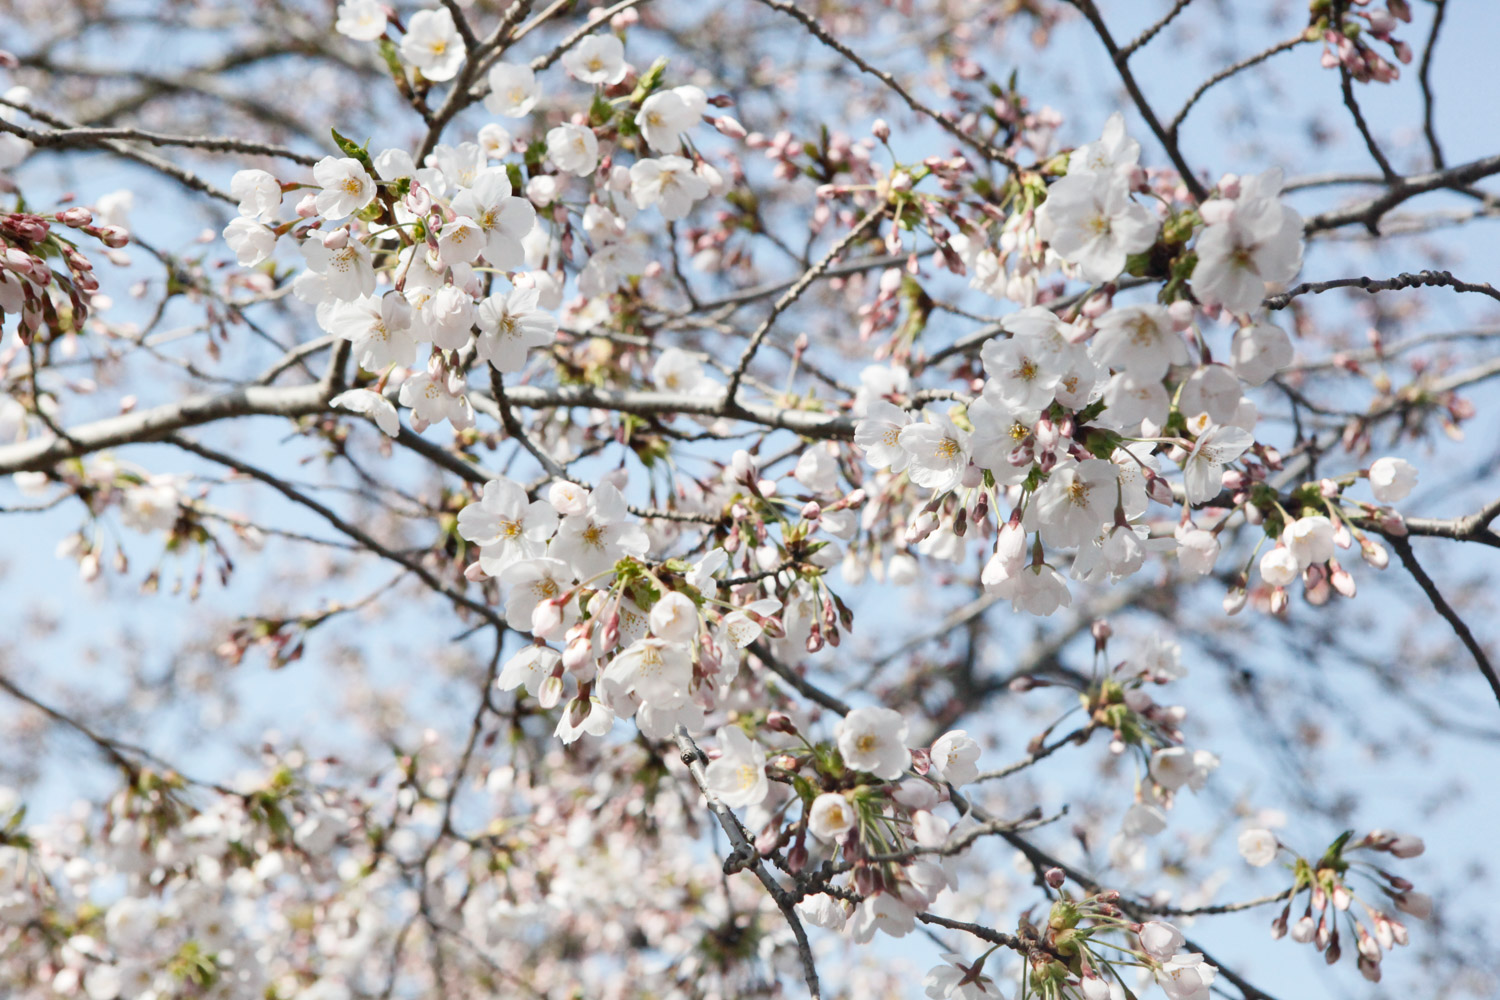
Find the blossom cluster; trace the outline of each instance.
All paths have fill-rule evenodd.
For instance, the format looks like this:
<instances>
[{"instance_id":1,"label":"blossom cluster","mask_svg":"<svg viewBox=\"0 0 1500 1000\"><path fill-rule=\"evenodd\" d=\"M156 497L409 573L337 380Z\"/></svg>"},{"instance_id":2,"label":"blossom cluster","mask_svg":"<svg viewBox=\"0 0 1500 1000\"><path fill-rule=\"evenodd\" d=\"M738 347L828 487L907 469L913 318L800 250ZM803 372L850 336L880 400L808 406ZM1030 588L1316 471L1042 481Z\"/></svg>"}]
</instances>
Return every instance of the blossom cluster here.
<instances>
[{"instance_id":1,"label":"blossom cluster","mask_svg":"<svg viewBox=\"0 0 1500 1000\"><path fill-rule=\"evenodd\" d=\"M1293 361L1293 343L1262 307L1265 295L1296 277L1302 258L1302 219L1279 199L1281 172L1222 179L1213 198L1195 207L1148 210L1134 195L1152 191L1138 149L1116 114L1100 139L1069 154L1065 176L1027 198L1044 197L1023 233L1007 226L994 250L974 236L954 237L977 286L1001 298L1036 298L1035 276L1051 265L1094 284L1092 292L1072 311L1030 304L1001 318L999 335L983 344L976 397L947 408L930 405L918 416L910 407L917 394L905 367L867 370L855 440L894 502L907 482L931 493L911 498L911 520L893 545L960 562L966 535L995 539L982 579L987 590L1031 614L1048 615L1072 603L1067 575L1082 582L1116 581L1140 571L1153 550L1171 557L1190 575L1209 574L1220 556L1219 536L1238 510L1276 541L1260 568L1274 593L1301 573L1314 599L1332 587L1352 597L1353 581L1323 545L1294 559L1278 539L1312 530L1321 517L1332 535L1343 490L1358 477L1325 481L1307 495L1302 528L1266 482L1283 464L1278 453L1255 438L1259 412L1246 390L1265 383ZM1135 274L1165 253L1163 301L1128 305L1112 301L1128 267ZM1409 491L1415 471L1401 460L1384 459L1370 476L1380 502L1396 502ZM1358 541L1368 562L1381 567L1383 550L1345 518L1339 522L1338 547ZM1022 258L1033 280L1018 288L999 262L1017 245L1037 248ZM1152 502L1182 511L1169 532L1147 522ZM1227 347L1216 361L1211 317L1232 321ZM1243 585L1225 600L1231 612L1244 603ZM1375 507L1349 505L1355 517L1372 516ZM1171 481L1162 458L1178 466L1181 480Z\"/></svg>"}]
</instances>

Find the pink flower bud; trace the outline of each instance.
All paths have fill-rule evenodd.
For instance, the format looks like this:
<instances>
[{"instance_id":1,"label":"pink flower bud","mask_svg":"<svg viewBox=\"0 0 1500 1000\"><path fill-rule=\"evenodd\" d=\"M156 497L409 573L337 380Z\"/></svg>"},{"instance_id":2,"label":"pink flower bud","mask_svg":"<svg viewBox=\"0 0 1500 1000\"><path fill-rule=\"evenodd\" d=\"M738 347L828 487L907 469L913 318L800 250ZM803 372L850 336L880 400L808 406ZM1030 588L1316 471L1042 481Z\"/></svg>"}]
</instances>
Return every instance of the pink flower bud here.
<instances>
[{"instance_id":1,"label":"pink flower bud","mask_svg":"<svg viewBox=\"0 0 1500 1000\"><path fill-rule=\"evenodd\" d=\"M1048 885L1054 889L1059 889L1065 883L1066 877L1064 872L1059 868L1055 867L1047 870L1044 877Z\"/></svg>"},{"instance_id":2,"label":"pink flower bud","mask_svg":"<svg viewBox=\"0 0 1500 1000\"><path fill-rule=\"evenodd\" d=\"M531 629L534 635L542 636L550 634L561 624L562 618L561 603L553 599L541 602L532 610Z\"/></svg>"},{"instance_id":3,"label":"pink flower bud","mask_svg":"<svg viewBox=\"0 0 1500 1000\"><path fill-rule=\"evenodd\" d=\"M1338 593L1347 598L1352 598L1356 596L1356 582L1348 572L1338 565L1336 560L1331 560L1329 565L1331 570L1330 577L1330 582L1332 586Z\"/></svg>"},{"instance_id":4,"label":"pink flower bud","mask_svg":"<svg viewBox=\"0 0 1500 1000\"><path fill-rule=\"evenodd\" d=\"M773 711L768 714L765 724L766 728L776 732L792 735L796 734L797 728L791 717L787 713L779 711Z\"/></svg>"},{"instance_id":5,"label":"pink flower bud","mask_svg":"<svg viewBox=\"0 0 1500 1000\"><path fill-rule=\"evenodd\" d=\"M585 634L574 637L568 642L563 651L562 662L564 669L571 673L577 674L582 671L586 672L592 669L594 659L593 655L591 638Z\"/></svg>"},{"instance_id":6,"label":"pink flower bud","mask_svg":"<svg viewBox=\"0 0 1500 1000\"><path fill-rule=\"evenodd\" d=\"M733 139L743 139L747 136L747 132L743 125L736 119L730 116L719 116L712 119L713 127L722 134Z\"/></svg>"},{"instance_id":7,"label":"pink flower bud","mask_svg":"<svg viewBox=\"0 0 1500 1000\"><path fill-rule=\"evenodd\" d=\"M545 679L540 686L537 695L538 704L545 709L550 709L556 706L561 699L564 689L562 678L556 675L552 675Z\"/></svg>"},{"instance_id":8,"label":"pink flower bud","mask_svg":"<svg viewBox=\"0 0 1500 1000\"><path fill-rule=\"evenodd\" d=\"M1400 858L1410 858L1419 856L1425 852L1425 842L1419 837L1406 834L1396 836L1388 848L1393 855Z\"/></svg>"},{"instance_id":9,"label":"pink flower bud","mask_svg":"<svg viewBox=\"0 0 1500 1000\"><path fill-rule=\"evenodd\" d=\"M82 206L75 206L58 213L57 217L59 221L72 228L80 228L90 225L93 220L92 211Z\"/></svg>"},{"instance_id":10,"label":"pink flower bud","mask_svg":"<svg viewBox=\"0 0 1500 1000\"><path fill-rule=\"evenodd\" d=\"M476 561L465 568L464 573L465 578L471 582L480 582L488 577L479 562Z\"/></svg>"}]
</instances>

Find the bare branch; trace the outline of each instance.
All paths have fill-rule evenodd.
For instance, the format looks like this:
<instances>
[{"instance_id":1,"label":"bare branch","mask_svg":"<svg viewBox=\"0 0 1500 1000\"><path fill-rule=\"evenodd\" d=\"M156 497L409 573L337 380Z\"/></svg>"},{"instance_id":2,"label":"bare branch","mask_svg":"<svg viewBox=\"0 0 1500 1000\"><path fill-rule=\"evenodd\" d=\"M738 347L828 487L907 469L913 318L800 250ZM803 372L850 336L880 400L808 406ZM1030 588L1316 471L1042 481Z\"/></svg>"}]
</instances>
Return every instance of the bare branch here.
<instances>
[{"instance_id":1,"label":"bare branch","mask_svg":"<svg viewBox=\"0 0 1500 1000\"><path fill-rule=\"evenodd\" d=\"M979 152L985 159L999 163L1014 173L1020 170L1019 165L1004 151L979 137L965 132L953 121L921 102L900 84L891 73L877 69L828 31L810 14L800 9L789 0L757 0L764 5L787 15L798 21L822 43L837 52L863 72L877 78L899 96L912 110L929 118L958 140Z\"/></svg>"},{"instance_id":2,"label":"bare branch","mask_svg":"<svg viewBox=\"0 0 1500 1000\"><path fill-rule=\"evenodd\" d=\"M1389 541L1406 568L1426 595L1439 615L1448 622L1462 643L1474 658L1478 667L1498 701L1500 701L1500 678L1484 650L1468 626L1443 596L1434 582L1417 560L1408 539L1399 535L1386 535Z\"/></svg>"},{"instance_id":3,"label":"bare branch","mask_svg":"<svg viewBox=\"0 0 1500 1000\"><path fill-rule=\"evenodd\" d=\"M1301 33L1231 65L1213 75L1196 89L1172 120L1167 129L1168 134L1176 138L1187 115L1200 99L1213 87L1239 73L1307 41L1305 34Z\"/></svg>"},{"instance_id":4,"label":"bare branch","mask_svg":"<svg viewBox=\"0 0 1500 1000\"><path fill-rule=\"evenodd\" d=\"M876 226L886 216L886 207L882 206L870 213L834 244L823 258L807 270L773 305L770 312L752 334L730 378L725 395L725 408L732 411L737 405L736 398L741 383L762 341L782 312L796 301L828 268L842 253Z\"/></svg>"},{"instance_id":5,"label":"bare branch","mask_svg":"<svg viewBox=\"0 0 1500 1000\"><path fill-rule=\"evenodd\" d=\"M1283 293L1267 297L1263 304L1269 310L1279 310L1287 307L1294 298L1307 294L1320 294L1326 291L1343 288L1357 288L1372 294L1383 291L1398 290L1427 286L1438 287L1450 287L1460 292L1470 292L1482 294L1500 301L1500 291L1487 283L1469 283L1456 278L1450 272L1428 270L1415 273L1403 273L1389 279L1373 279L1366 277L1335 279L1319 282L1304 282Z\"/></svg>"},{"instance_id":6,"label":"bare branch","mask_svg":"<svg viewBox=\"0 0 1500 1000\"><path fill-rule=\"evenodd\" d=\"M1434 116L1434 92L1431 84L1430 73L1434 51L1446 11L1447 0L1432 0L1434 10L1432 24L1419 68L1419 81L1423 99L1423 128L1435 169L1440 169L1446 166L1436 131Z\"/></svg>"},{"instance_id":7,"label":"bare branch","mask_svg":"<svg viewBox=\"0 0 1500 1000\"><path fill-rule=\"evenodd\" d=\"M809 940L795 909L794 899L767 869L736 815L708 787L704 765L706 757L680 723L675 728L674 737L682 762L686 765L713 813L733 846L733 852L724 865L725 874L731 874L749 868L770 894L788 922L796 940L805 980L814 1000L820 997L819 980Z\"/></svg>"},{"instance_id":8,"label":"bare branch","mask_svg":"<svg viewBox=\"0 0 1500 1000\"><path fill-rule=\"evenodd\" d=\"M1149 43L1157 34L1171 23L1193 0L1176 0L1171 10L1159 20L1145 29L1140 35L1120 50L1121 58L1127 59L1138 49Z\"/></svg>"},{"instance_id":9,"label":"bare branch","mask_svg":"<svg viewBox=\"0 0 1500 1000\"><path fill-rule=\"evenodd\" d=\"M1308 235L1354 223L1360 223L1367 227L1377 226L1382 216L1393 208L1418 195L1440 189L1463 187L1477 180L1500 173L1500 153L1453 167L1399 178L1380 194L1350 207L1328 211L1309 218L1304 225L1304 232Z\"/></svg>"},{"instance_id":10,"label":"bare branch","mask_svg":"<svg viewBox=\"0 0 1500 1000\"><path fill-rule=\"evenodd\" d=\"M1174 134L1162 126L1154 110L1146 98L1128 65L1128 53L1118 47L1093 0L1067 0L1089 21L1107 51L1136 107L1176 167L1184 184L1197 202L1206 200L1208 192L1186 161Z\"/></svg>"}]
</instances>

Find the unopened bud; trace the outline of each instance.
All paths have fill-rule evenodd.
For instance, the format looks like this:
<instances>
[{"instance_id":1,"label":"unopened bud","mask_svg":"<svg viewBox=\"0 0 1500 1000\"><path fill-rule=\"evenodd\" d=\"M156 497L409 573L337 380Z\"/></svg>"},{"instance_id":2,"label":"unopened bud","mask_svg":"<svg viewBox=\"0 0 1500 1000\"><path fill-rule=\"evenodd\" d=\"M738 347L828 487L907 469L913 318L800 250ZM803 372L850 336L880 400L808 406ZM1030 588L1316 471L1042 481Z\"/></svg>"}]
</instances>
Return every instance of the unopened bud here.
<instances>
[{"instance_id":1,"label":"unopened bud","mask_svg":"<svg viewBox=\"0 0 1500 1000\"><path fill-rule=\"evenodd\" d=\"M1046 871L1044 876L1047 883L1052 889L1059 889L1064 883L1066 879L1065 873L1059 868L1054 867Z\"/></svg>"},{"instance_id":2,"label":"unopened bud","mask_svg":"<svg viewBox=\"0 0 1500 1000\"><path fill-rule=\"evenodd\" d=\"M1091 633L1095 641L1097 650L1102 650L1112 635L1112 627L1106 619L1098 619L1091 624Z\"/></svg>"},{"instance_id":3,"label":"unopened bud","mask_svg":"<svg viewBox=\"0 0 1500 1000\"><path fill-rule=\"evenodd\" d=\"M790 715L780 711L772 711L768 715L764 726L772 731L794 736L798 730Z\"/></svg>"},{"instance_id":4,"label":"unopened bud","mask_svg":"<svg viewBox=\"0 0 1500 1000\"><path fill-rule=\"evenodd\" d=\"M1234 615L1243 609L1247 599L1247 591L1243 585L1237 585L1227 591L1222 604L1224 612L1228 615Z\"/></svg>"},{"instance_id":5,"label":"unopened bud","mask_svg":"<svg viewBox=\"0 0 1500 1000\"><path fill-rule=\"evenodd\" d=\"M714 128L725 136L736 139L744 139L748 132L738 120L730 116L719 116L711 120Z\"/></svg>"}]
</instances>

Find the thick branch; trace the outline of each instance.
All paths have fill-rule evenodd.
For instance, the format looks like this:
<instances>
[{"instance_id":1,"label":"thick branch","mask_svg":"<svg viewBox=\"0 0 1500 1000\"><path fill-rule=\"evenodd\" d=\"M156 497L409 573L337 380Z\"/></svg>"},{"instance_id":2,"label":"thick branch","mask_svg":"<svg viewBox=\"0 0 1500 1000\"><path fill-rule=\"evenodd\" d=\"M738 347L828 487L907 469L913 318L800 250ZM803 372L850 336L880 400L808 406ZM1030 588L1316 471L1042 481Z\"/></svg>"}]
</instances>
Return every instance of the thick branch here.
<instances>
[{"instance_id":1,"label":"thick branch","mask_svg":"<svg viewBox=\"0 0 1500 1000\"><path fill-rule=\"evenodd\" d=\"M1307 235L1359 222L1367 227L1377 226L1382 216L1391 209L1420 194L1442 189L1466 186L1477 180L1500 173L1500 153L1453 167L1400 178L1379 195L1349 207L1322 213L1305 220L1304 231Z\"/></svg>"}]
</instances>

